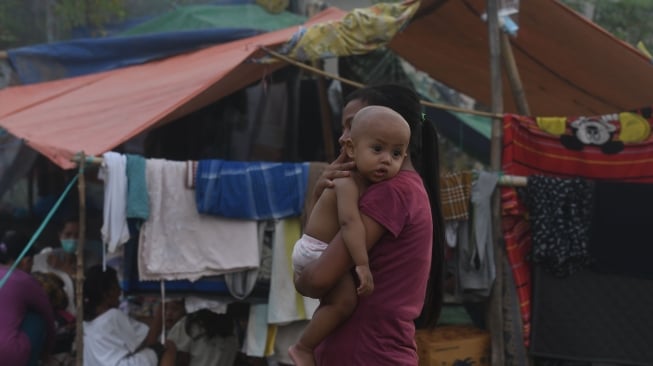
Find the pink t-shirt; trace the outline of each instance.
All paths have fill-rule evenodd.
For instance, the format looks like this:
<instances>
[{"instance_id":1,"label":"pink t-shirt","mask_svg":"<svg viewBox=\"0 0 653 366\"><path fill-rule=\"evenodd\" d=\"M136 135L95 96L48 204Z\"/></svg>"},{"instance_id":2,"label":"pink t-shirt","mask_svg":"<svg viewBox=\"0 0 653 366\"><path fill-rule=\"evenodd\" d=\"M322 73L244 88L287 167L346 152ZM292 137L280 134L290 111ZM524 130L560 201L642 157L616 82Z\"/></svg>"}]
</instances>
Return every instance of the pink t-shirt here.
<instances>
[{"instance_id":1,"label":"pink t-shirt","mask_svg":"<svg viewBox=\"0 0 653 366\"><path fill-rule=\"evenodd\" d=\"M47 295L37 280L27 273L16 268L11 274L4 286L0 290L0 360L0 364L7 365L23 365L27 364L30 354L31 347L29 338L21 329L21 324L27 312L31 311L39 315L45 323L47 336L45 349L50 350L54 341L54 314ZM9 267L0 266L0 278L4 277Z\"/></svg>"},{"instance_id":2,"label":"pink t-shirt","mask_svg":"<svg viewBox=\"0 0 653 366\"><path fill-rule=\"evenodd\" d=\"M410 171L401 171L394 179L372 185L358 201L361 213L370 217L388 230L369 252L370 265L375 285L374 293L367 297L359 297L358 306L350 318L320 344L315 353L317 364L327 366L342 365L378 366L419 365L414 338L414 321L419 315L424 301L431 260L433 229L429 200L419 175Z\"/></svg>"}]
</instances>

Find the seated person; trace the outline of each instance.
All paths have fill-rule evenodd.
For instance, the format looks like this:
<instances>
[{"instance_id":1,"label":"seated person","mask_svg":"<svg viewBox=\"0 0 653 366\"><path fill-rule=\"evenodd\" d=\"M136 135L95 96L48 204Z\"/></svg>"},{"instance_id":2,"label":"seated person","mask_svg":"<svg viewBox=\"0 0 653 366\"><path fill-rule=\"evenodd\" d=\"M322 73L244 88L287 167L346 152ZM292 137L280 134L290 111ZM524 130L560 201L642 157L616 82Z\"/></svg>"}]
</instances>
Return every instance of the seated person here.
<instances>
[{"instance_id":1,"label":"seated person","mask_svg":"<svg viewBox=\"0 0 653 366\"><path fill-rule=\"evenodd\" d=\"M167 332L170 331L175 324L186 315L186 311L183 297L182 299L175 299L166 301L165 306L165 329Z\"/></svg>"},{"instance_id":2,"label":"seated person","mask_svg":"<svg viewBox=\"0 0 653 366\"><path fill-rule=\"evenodd\" d=\"M175 364L176 348L173 342L167 341L165 345L158 343L158 338L162 330L162 317L161 308L157 307L150 326L132 319L118 309L121 292L116 271L109 266L103 271L102 266L98 265L88 269L85 275L84 288L84 365L89 366L125 366L129 365L138 366L170 366Z\"/></svg>"},{"instance_id":3,"label":"seated person","mask_svg":"<svg viewBox=\"0 0 653 366\"><path fill-rule=\"evenodd\" d=\"M174 325L168 334L168 339L174 342L178 348L177 359L177 366L230 366L234 365L238 350L238 342L234 332L235 324L233 317L228 314L217 314L207 309L203 309L186 315Z\"/></svg>"},{"instance_id":4,"label":"seated person","mask_svg":"<svg viewBox=\"0 0 653 366\"><path fill-rule=\"evenodd\" d=\"M18 259L29 241L29 236L15 231L8 231L0 239L0 278L4 278L14 264L15 267L0 290L0 363L4 365L38 365L40 360L46 360L54 343L54 320L53 311L45 292L36 280L30 275L33 261L31 249L18 262Z\"/></svg>"},{"instance_id":5,"label":"seated person","mask_svg":"<svg viewBox=\"0 0 653 366\"><path fill-rule=\"evenodd\" d=\"M68 303L68 299L64 290L64 284L60 277L53 273L33 272L32 276L41 284L47 295L53 308L55 320L55 344L52 353L54 358L58 360L62 360L66 359L66 355L70 355L72 351L72 346L74 341L76 328L75 318L74 314L69 313L66 309Z\"/></svg>"}]
</instances>

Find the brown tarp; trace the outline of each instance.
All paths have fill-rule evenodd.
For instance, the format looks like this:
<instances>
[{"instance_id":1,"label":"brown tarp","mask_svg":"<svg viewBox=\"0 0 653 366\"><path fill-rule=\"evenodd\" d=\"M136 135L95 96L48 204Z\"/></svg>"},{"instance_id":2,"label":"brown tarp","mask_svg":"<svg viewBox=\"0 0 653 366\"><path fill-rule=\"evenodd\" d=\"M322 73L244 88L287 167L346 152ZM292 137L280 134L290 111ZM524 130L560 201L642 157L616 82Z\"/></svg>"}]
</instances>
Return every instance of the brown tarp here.
<instances>
[{"instance_id":1,"label":"brown tarp","mask_svg":"<svg viewBox=\"0 0 653 366\"><path fill-rule=\"evenodd\" d=\"M514 54L532 114L540 116L591 115L620 112L653 105L653 66L649 60L633 47L617 39L556 0L521 0L518 18L519 30L516 38L511 38ZM485 11L486 0L424 0L412 23L392 41L390 47L405 59L435 79L490 106L490 85L487 23L480 18ZM504 77L504 96L505 112L517 112L507 79Z\"/></svg>"}]
</instances>

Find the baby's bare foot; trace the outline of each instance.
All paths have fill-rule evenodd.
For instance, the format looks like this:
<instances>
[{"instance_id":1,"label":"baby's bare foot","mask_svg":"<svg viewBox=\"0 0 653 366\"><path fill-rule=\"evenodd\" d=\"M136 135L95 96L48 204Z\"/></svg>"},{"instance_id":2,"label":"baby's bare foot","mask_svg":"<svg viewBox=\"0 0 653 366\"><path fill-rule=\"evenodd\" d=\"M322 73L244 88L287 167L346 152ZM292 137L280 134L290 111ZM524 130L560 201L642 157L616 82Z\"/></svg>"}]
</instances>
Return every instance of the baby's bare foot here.
<instances>
[{"instance_id":1,"label":"baby's bare foot","mask_svg":"<svg viewBox=\"0 0 653 366\"><path fill-rule=\"evenodd\" d=\"M295 344L288 349L288 353L296 366L315 366L315 362L314 358L313 353L309 348L305 347L300 344Z\"/></svg>"}]
</instances>

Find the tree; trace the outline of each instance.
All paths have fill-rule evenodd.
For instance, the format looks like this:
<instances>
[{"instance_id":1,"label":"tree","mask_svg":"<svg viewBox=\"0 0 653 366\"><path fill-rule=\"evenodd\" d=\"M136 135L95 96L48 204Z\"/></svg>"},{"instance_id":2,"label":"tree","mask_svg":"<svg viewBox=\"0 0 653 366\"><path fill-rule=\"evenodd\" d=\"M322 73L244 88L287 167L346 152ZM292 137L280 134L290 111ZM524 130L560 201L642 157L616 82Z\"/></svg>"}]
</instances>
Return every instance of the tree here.
<instances>
[{"instance_id":1,"label":"tree","mask_svg":"<svg viewBox=\"0 0 653 366\"><path fill-rule=\"evenodd\" d=\"M650 46L653 45L653 22L649 22L653 14L653 1L649 0L563 0L563 2L575 9L614 35L628 43L634 45L641 41Z\"/></svg>"},{"instance_id":2,"label":"tree","mask_svg":"<svg viewBox=\"0 0 653 366\"><path fill-rule=\"evenodd\" d=\"M76 27L87 27L100 34L103 26L110 22L122 19L125 15L125 0L0 0L0 49L7 49L32 44L50 42L67 38L71 30Z\"/></svg>"}]
</instances>

